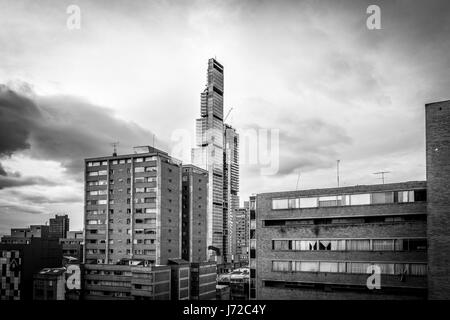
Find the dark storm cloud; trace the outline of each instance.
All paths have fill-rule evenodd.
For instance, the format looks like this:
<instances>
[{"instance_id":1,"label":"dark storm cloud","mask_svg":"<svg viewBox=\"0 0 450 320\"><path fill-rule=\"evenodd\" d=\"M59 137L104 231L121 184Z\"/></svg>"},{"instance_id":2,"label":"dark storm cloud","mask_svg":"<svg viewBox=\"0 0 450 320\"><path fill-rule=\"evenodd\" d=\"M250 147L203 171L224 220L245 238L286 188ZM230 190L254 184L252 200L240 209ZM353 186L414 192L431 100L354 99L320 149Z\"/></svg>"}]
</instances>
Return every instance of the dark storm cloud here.
<instances>
[{"instance_id":1,"label":"dark storm cloud","mask_svg":"<svg viewBox=\"0 0 450 320\"><path fill-rule=\"evenodd\" d=\"M32 157L37 159L58 161L68 172L80 179L84 163L82 159L95 156L112 154L112 142L119 141L119 153L132 153L132 146L151 144L153 134L134 123L115 118L113 112L109 109L93 105L86 101L70 96L30 97L11 90L3 85L0 89L0 155L7 156L19 151L26 151ZM15 184L10 180L8 184Z\"/></svg>"},{"instance_id":2,"label":"dark storm cloud","mask_svg":"<svg viewBox=\"0 0 450 320\"><path fill-rule=\"evenodd\" d=\"M0 176L6 176L7 174L3 167L2 166L0 162Z\"/></svg>"},{"instance_id":3,"label":"dark storm cloud","mask_svg":"<svg viewBox=\"0 0 450 320\"><path fill-rule=\"evenodd\" d=\"M335 164L338 149L341 145L351 144L352 140L347 134L344 128L337 125L328 123L322 120L317 118L300 121L296 121L286 118L282 120L286 129L280 130L280 168L278 173L282 175L293 173L296 170L312 170L329 167Z\"/></svg>"},{"instance_id":4,"label":"dark storm cloud","mask_svg":"<svg viewBox=\"0 0 450 320\"><path fill-rule=\"evenodd\" d=\"M57 184L56 183L47 179L40 177L23 177L20 175L0 175L0 189L2 189L12 187L17 187L35 185L51 186L55 186Z\"/></svg>"},{"instance_id":5,"label":"dark storm cloud","mask_svg":"<svg viewBox=\"0 0 450 320\"><path fill-rule=\"evenodd\" d=\"M49 197L45 195L39 194L31 194L28 192L22 192L19 190L10 190L8 194L14 197L18 197L22 201L28 202L34 205L50 204L71 203L82 202L83 198L82 194L60 194L55 196Z\"/></svg>"},{"instance_id":6,"label":"dark storm cloud","mask_svg":"<svg viewBox=\"0 0 450 320\"><path fill-rule=\"evenodd\" d=\"M284 123L279 132L279 167L276 175L287 175L296 172L296 170L302 170L310 171L323 168L327 168L335 165L336 158L339 153L339 148L352 143L352 139L347 134L344 128L334 124L329 123L317 118L308 119L297 121L291 118L281 118L277 119L276 123ZM244 168L253 174L260 170L259 166L250 165ZM255 124L248 126L257 131L263 129L258 125ZM246 137L242 136L241 140L245 145L243 148L249 147ZM247 159L241 159L244 161L243 166Z\"/></svg>"}]
</instances>

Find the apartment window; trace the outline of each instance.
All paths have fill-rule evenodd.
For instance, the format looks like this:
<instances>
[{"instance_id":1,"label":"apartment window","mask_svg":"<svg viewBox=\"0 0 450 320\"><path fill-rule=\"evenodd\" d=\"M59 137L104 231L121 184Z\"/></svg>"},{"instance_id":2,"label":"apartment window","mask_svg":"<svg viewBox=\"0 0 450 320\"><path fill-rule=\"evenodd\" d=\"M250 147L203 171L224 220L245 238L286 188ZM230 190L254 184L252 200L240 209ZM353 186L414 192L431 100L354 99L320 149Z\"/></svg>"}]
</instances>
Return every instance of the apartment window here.
<instances>
[{"instance_id":1,"label":"apartment window","mask_svg":"<svg viewBox=\"0 0 450 320\"><path fill-rule=\"evenodd\" d=\"M349 273L364 274L368 273L367 270L370 265L371 265L370 263L356 262L350 262L348 263L347 264L347 272Z\"/></svg>"},{"instance_id":2,"label":"apartment window","mask_svg":"<svg viewBox=\"0 0 450 320\"><path fill-rule=\"evenodd\" d=\"M272 209L276 210L283 209L288 209L288 199L273 199L272 202Z\"/></svg>"},{"instance_id":3,"label":"apartment window","mask_svg":"<svg viewBox=\"0 0 450 320\"><path fill-rule=\"evenodd\" d=\"M136 177L135 180L136 183L144 183L145 181L145 177Z\"/></svg>"},{"instance_id":4,"label":"apartment window","mask_svg":"<svg viewBox=\"0 0 450 320\"><path fill-rule=\"evenodd\" d=\"M145 171L147 172L151 172L156 171L156 168L154 167L145 167ZM171 172L171 171L172 170L168 171Z\"/></svg>"},{"instance_id":5,"label":"apartment window","mask_svg":"<svg viewBox=\"0 0 450 320\"><path fill-rule=\"evenodd\" d=\"M310 208L317 207L318 205L317 201L317 197L304 197L306 198L301 198L299 199L300 203L300 208Z\"/></svg>"},{"instance_id":6,"label":"apartment window","mask_svg":"<svg viewBox=\"0 0 450 320\"><path fill-rule=\"evenodd\" d=\"M144 193L145 192L145 188L143 187L139 187L141 188L135 188L135 192L138 193Z\"/></svg>"},{"instance_id":7,"label":"apartment window","mask_svg":"<svg viewBox=\"0 0 450 320\"><path fill-rule=\"evenodd\" d=\"M101 199L103 200L98 200L98 205L106 205L107 204L107 200L105 199Z\"/></svg>"},{"instance_id":8,"label":"apartment window","mask_svg":"<svg viewBox=\"0 0 450 320\"><path fill-rule=\"evenodd\" d=\"M308 272L318 272L319 270L319 262L315 261L293 261L292 264L293 271Z\"/></svg>"},{"instance_id":9,"label":"apartment window","mask_svg":"<svg viewBox=\"0 0 450 320\"><path fill-rule=\"evenodd\" d=\"M395 274L395 265L392 263L376 263L375 265L379 266L382 274L391 274L391 275Z\"/></svg>"},{"instance_id":10,"label":"apartment window","mask_svg":"<svg viewBox=\"0 0 450 320\"><path fill-rule=\"evenodd\" d=\"M135 162L138 163L142 162L145 160L142 158L135 158Z\"/></svg>"},{"instance_id":11,"label":"apartment window","mask_svg":"<svg viewBox=\"0 0 450 320\"><path fill-rule=\"evenodd\" d=\"M409 250L412 251L417 251L426 250L427 248L427 240L425 239L410 239L409 242Z\"/></svg>"},{"instance_id":12,"label":"apartment window","mask_svg":"<svg viewBox=\"0 0 450 320\"><path fill-rule=\"evenodd\" d=\"M370 251L370 240L347 240L346 243L346 247L348 251Z\"/></svg>"},{"instance_id":13,"label":"apartment window","mask_svg":"<svg viewBox=\"0 0 450 320\"><path fill-rule=\"evenodd\" d=\"M378 193L373 193L371 203L374 204L378 204L393 203L394 201L394 193L392 192L380 192Z\"/></svg>"},{"instance_id":14,"label":"apartment window","mask_svg":"<svg viewBox=\"0 0 450 320\"><path fill-rule=\"evenodd\" d=\"M414 191L401 191L397 192L397 201L400 203L414 202Z\"/></svg>"},{"instance_id":15,"label":"apartment window","mask_svg":"<svg viewBox=\"0 0 450 320\"><path fill-rule=\"evenodd\" d=\"M339 272L338 262L320 262L319 267L319 271L322 272Z\"/></svg>"},{"instance_id":16,"label":"apartment window","mask_svg":"<svg viewBox=\"0 0 450 320\"><path fill-rule=\"evenodd\" d=\"M290 261L272 261L272 270L275 271L290 271L289 268Z\"/></svg>"},{"instance_id":17,"label":"apartment window","mask_svg":"<svg viewBox=\"0 0 450 320\"><path fill-rule=\"evenodd\" d=\"M392 239L376 239L372 241L372 249L375 251L393 251L394 249L394 240Z\"/></svg>"},{"instance_id":18,"label":"apartment window","mask_svg":"<svg viewBox=\"0 0 450 320\"><path fill-rule=\"evenodd\" d=\"M425 264L410 264L409 269L410 269L410 273L411 275L424 276L427 274L427 265Z\"/></svg>"},{"instance_id":19,"label":"apartment window","mask_svg":"<svg viewBox=\"0 0 450 320\"><path fill-rule=\"evenodd\" d=\"M351 194L350 197L351 205L369 205L371 202L371 194Z\"/></svg>"},{"instance_id":20,"label":"apartment window","mask_svg":"<svg viewBox=\"0 0 450 320\"><path fill-rule=\"evenodd\" d=\"M137 173L143 173L144 171L144 167L135 167L134 172Z\"/></svg>"},{"instance_id":21,"label":"apartment window","mask_svg":"<svg viewBox=\"0 0 450 320\"><path fill-rule=\"evenodd\" d=\"M318 202L319 200L319 207L323 207L340 206L341 204L342 196L326 196L324 197L319 197Z\"/></svg>"},{"instance_id":22,"label":"apartment window","mask_svg":"<svg viewBox=\"0 0 450 320\"><path fill-rule=\"evenodd\" d=\"M88 173L88 176L98 176L98 171L92 171Z\"/></svg>"},{"instance_id":23,"label":"apartment window","mask_svg":"<svg viewBox=\"0 0 450 320\"><path fill-rule=\"evenodd\" d=\"M289 241L287 240L274 240L273 243L273 249L276 250L289 250Z\"/></svg>"}]
</instances>

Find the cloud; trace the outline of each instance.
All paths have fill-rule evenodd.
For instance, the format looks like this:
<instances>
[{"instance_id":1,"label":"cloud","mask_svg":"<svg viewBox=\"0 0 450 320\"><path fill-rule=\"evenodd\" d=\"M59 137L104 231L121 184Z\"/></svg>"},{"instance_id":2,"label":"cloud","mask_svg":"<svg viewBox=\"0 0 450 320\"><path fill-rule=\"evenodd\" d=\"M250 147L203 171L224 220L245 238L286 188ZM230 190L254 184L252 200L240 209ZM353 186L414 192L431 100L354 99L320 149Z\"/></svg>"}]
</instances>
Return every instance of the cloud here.
<instances>
[{"instance_id":1,"label":"cloud","mask_svg":"<svg viewBox=\"0 0 450 320\"><path fill-rule=\"evenodd\" d=\"M0 85L0 156L8 156L17 152L26 152L31 158L46 160L50 159L61 163L68 173L81 179L84 163L83 158L112 154L111 142L120 141L119 152L130 153L133 146L151 144L153 135L151 131L142 128L135 123L116 118L112 110L92 104L82 99L71 96L37 96L14 91L6 85ZM13 185L20 182L13 179L9 179L4 181L4 186Z\"/></svg>"},{"instance_id":2,"label":"cloud","mask_svg":"<svg viewBox=\"0 0 450 320\"><path fill-rule=\"evenodd\" d=\"M34 185L53 186L57 184L56 182L40 177L23 177L20 175L9 176L4 175L0 175L0 189L15 187L27 186Z\"/></svg>"}]
</instances>

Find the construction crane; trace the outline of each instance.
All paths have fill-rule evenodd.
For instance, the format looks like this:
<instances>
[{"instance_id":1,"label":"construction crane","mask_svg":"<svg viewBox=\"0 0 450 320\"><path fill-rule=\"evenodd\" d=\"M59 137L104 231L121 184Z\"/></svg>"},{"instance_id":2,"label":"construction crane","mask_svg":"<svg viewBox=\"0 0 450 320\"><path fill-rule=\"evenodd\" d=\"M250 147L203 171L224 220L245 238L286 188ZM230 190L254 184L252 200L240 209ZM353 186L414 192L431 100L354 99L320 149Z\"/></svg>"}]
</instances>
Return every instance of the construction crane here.
<instances>
[{"instance_id":1,"label":"construction crane","mask_svg":"<svg viewBox=\"0 0 450 320\"><path fill-rule=\"evenodd\" d=\"M233 107L231 107L224 119L223 122L225 122L228 117L233 109Z\"/></svg>"}]
</instances>

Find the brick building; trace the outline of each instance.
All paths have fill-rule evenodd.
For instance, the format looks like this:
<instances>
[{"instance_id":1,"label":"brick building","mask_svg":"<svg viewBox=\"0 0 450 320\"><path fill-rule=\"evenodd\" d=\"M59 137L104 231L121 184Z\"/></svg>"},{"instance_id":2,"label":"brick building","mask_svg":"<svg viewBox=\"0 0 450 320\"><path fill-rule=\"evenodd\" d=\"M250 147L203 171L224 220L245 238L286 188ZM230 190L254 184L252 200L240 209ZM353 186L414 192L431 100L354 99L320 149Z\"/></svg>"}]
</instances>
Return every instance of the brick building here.
<instances>
[{"instance_id":1,"label":"brick building","mask_svg":"<svg viewBox=\"0 0 450 320\"><path fill-rule=\"evenodd\" d=\"M182 171L182 258L187 261L192 262L202 262L207 260L207 217L208 195L208 173L207 171L192 165L183 165Z\"/></svg>"},{"instance_id":2,"label":"brick building","mask_svg":"<svg viewBox=\"0 0 450 320\"><path fill-rule=\"evenodd\" d=\"M450 298L450 211L450 192L448 186L450 179L450 101L426 104L427 181L417 181L398 183L258 194L250 198L250 299L399 299ZM381 271L380 288L370 289L366 282L374 269Z\"/></svg>"},{"instance_id":3,"label":"brick building","mask_svg":"<svg viewBox=\"0 0 450 320\"><path fill-rule=\"evenodd\" d=\"M91 158L85 160L85 188L86 192L85 213L85 240L84 261L88 264L115 264L124 259L142 261L147 265L162 265L167 264L169 258L180 258L181 252L181 229L180 225L181 207L181 163L162 151L149 147L138 147L133 154Z\"/></svg>"}]
</instances>

